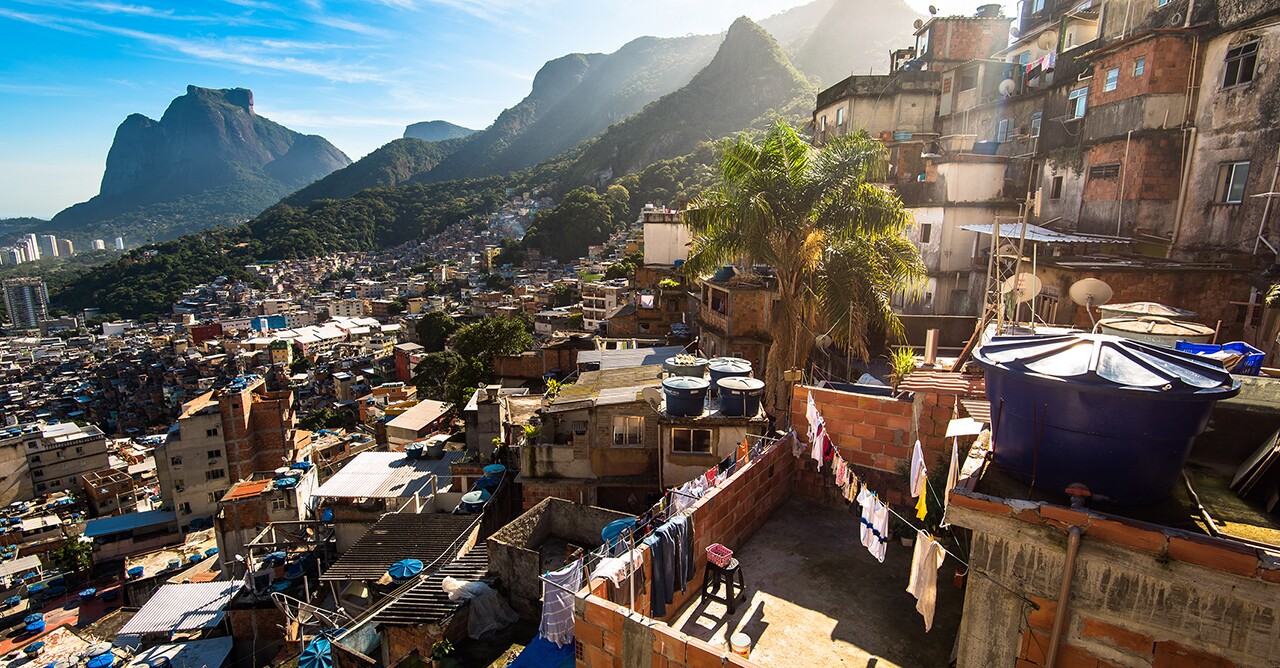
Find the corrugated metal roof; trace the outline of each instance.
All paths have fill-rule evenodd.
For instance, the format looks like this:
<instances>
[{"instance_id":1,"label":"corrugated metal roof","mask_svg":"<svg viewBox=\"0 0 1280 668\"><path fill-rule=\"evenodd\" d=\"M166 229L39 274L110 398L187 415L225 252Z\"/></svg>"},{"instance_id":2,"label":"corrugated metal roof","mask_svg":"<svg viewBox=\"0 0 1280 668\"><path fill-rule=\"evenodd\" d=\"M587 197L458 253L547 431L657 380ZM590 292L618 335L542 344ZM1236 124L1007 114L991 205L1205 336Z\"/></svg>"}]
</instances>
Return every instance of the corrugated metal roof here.
<instances>
[{"instance_id":1,"label":"corrugated metal roof","mask_svg":"<svg viewBox=\"0 0 1280 668\"><path fill-rule=\"evenodd\" d=\"M985 396L985 381L983 377L966 375L949 371L921 370L909 374L898 386L898 391L920 392L938 394L956 394L970 396Z\"/></svg>"},{"instance_id":2,"label":"corrugated metal roof","mask_svg":"<svg viewBox=\"0 0 1280 668\"><path fill-rule=\"evenodd\" d=\"M393 563L402 559L413 558L429 565L453 548L456 553L458 538L479 519L479 515L456 515L448 513L393 513L383 517L349 548L342 555L322 576L322 580L378 580Z\"/></svg>"},{"instance_id":3,"label":"corrugated metal roof","mask_svg":"<svg viewBox=\"0 0 1280 668\"><path fill-rule=\"evenodd\" d=\"M169 660L169 665L187 668L216 668L225 664L232 649L234 640L229 636L189 641L183 643L159 645L142 651L129 659L132 666L143 666L155 659L165 658Z\"/></svg>"},{"instance_id":4,"label":"corrugated metal roof","mask_svg":"<svg viewBox=\"0 0 1280 668\"><path fill-rule=\"evenodd\" d=\"M408 410L393 419L386 424L387 428L404 429L415 432L441 417L451 408L452 404L430 400L423 400Z\"/></svg>"},{"instance_id":5,"label":"corrugated metal roof","mask_svg":"<svg viewBox=\"0 0 1280 668\"><path fill-rule=\"evenodd\" d=\"M359 454L328 480L313 495L317 497L346 498L403 498L430 494L431 475L438 475L446 485L451 478L450 464L464 455L461 451L445 452L443 459L411 459L401 452L366 452Z\"/></svg>"},{"instance_id":6,"label":"corrugated metal roof","mask_svg":"<svg viewBox=\"0 0 1280 668\"><path fill-rule=\"evenodd\" d=\"M155 526L176 521L176 515L174 511L152 510L90 520L86 523L83 535L91 538L136 529Z\"/></svg>"},{"instance_id":7,"label":"corrugated metal roof","mask_svg":"<svg viewBox=\"0 0 1280 668\"><path fill-rule=\"evenodd\" d=\"M242 580L201 583L167 584L160 587L146 603L119 631L119 635L138 635L208 628L216 625L222 620L226 606L243 585Z\"/></svg>"},{"instance_id":8,"label":"corrugated metal roof","mask_svg":"<svg viewBox=\"0 0 1280 668\"><path fill-rule=\"evenodd\" d=\"M616 350L590 350L580 352L577 357L577 364L599 363L601 370L662 364L666 359L684 351L683 346L666 346L662 347Z\"/></svg>"},{"instance_id":9,"label":"corrugated metal roof","mask_svg":"<svg viewBox=\"0 0 1280 668\"><path fill-rule=\"evenodd\" d=\"M402 625L424 625L442 620L455 612L464 602L451 600L442 588L443 580L447 577L463 580L480 580L488 570L487 547L486 543L478 543L470 552L442 567L429 576L421 579L413 586L387 605L373 614L371 618L373 622Z\"/></svg>"},{"instance_id":10,"label":"corrugated metal roof","mask_svg":"<svg viewBox=\"0 0 1280 668\"><path fill-rule=\"evenodd\" d=\"M24 555L12 561L8 561L0 562L0 577L7 577L13 574L40 568L42 564L38 555Z\"/></svg>"},{"instance_id":11,"label":"corrugated metal roof","mask_svg":"<svg viewBox=\"0 0 1280 668\"><path fill-rule=\"evenodd\" d=\"M968 415L974 419L988 424L992 423L990 404L985 398L981 399L962 399L960 401Z\"/></svg>"},{"instance_id":12,"label":"corrugated metal roof","mask_svg":"<svg viewBox=\"0 0 1280 668\"><path fill-rule=\"evenodd\" d=\"M1027 241L1050 243L1090 243L1123 244L1131 243L1130 239L1112 236L1061 232L1031 224L1027 224L1025 237ZM1022 223L1001 223L999 231L1000 237L1008 239L1022 239ZM960 225L960 229L971 231L986 235L991 235L993 226L989 224Z\"/></svg>"}]
</instances>

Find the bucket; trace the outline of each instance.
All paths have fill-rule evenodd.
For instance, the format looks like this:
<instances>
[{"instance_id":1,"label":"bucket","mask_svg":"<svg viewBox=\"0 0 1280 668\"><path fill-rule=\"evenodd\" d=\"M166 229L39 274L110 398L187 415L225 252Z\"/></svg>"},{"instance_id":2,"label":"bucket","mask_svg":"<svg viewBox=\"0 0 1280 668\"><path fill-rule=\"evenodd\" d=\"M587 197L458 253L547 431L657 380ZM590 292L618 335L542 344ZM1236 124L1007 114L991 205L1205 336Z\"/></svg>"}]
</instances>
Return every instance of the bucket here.
<instances>
[{"instance_id":1,"label":"bucket","mask_svg":"<svg viewBox=\"0 0 1280 668\"><path fill-rule=\"evenodd\" d=\"M749 657L751 648L751 638L744 633L734 633L730 639L730 648L733 653L743 657Z\"/></svg>"}]
</instances>

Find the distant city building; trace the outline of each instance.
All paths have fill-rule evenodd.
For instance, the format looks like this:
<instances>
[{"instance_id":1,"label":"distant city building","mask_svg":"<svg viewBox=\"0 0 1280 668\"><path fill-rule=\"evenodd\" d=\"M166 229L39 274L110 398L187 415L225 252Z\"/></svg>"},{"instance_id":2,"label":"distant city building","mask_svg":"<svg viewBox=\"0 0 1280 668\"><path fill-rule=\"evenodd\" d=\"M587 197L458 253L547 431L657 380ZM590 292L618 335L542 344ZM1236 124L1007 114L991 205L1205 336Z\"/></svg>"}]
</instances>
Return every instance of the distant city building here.
<instances>
[{"instance_id":1,"label":"distant city building","mask_svg":"<svg viewBox=\"0 0 1280 668\"><path fill-rule=\"evenodd\" d=\"M32 233L28 233L21 243L25 244L27 258L25 259L28 261L32 261L40 259L40 254L38 242L36 235Z\"/></svg>"},{"instance_id":2,"label":"distant city building","mask_svg":"<svg viewBox=\"0 0 1280 668\"><path fill-rule=\"evenodd\" d=\"M38 277L18 277L4 280L2 284L4 305L10 320L15 327L25 329L38 327L39 322L48 318L48 295L46 283Z\"/></svg>"},{"instance_id":3,"label":"distant city building","mask_svg":"<svg viewBox=\"0 0 1280 668\"><path fill-rule=\"evenodd\" d=\"M123 237L117 236L114 241L115 249L118 250L124 250L124 242Z\"/></svg>"},{"instance_id":4,"label":"distant city building","mask_svg":"<svg viewBox=\"0 0 1280 668\"><path fill-rule=\"evenodd\" d=\"M94 239L93 242L93 250L106 250L106 244L103 239Z\"/></svg>"},{"instance_id":5,"label":"distant city building","mask_svg":"<svg viewBox=\"0 0 1280 668\"><path fill-rule=\"evenodd\" d=\"M57 239L57 244L58 255L63 256L72 256L75 252L73 242L68 239Z\"/></svg>"},{"instance_id":6,"label":"distant city building","mask_svg":"<svg viewBox=\"0 0 1280 668\"><path fill-rule=\"evenodd\" d=\"M9 265L15 265L20 264L25 261L25 253L20 247L12 247L4 250L3 259L4 264Z\"/></svg>"},{"instance_id":7,"label":"distant city building","mask_svg":"<svg viewBox=\"0 0 1280 668\"><path fill-rule=\"evenodd\" d=\"M37 248L39 257L58 257L58 241L55 235L41 235L38 239L38 243Z\"/></svg>"}]
</instances>

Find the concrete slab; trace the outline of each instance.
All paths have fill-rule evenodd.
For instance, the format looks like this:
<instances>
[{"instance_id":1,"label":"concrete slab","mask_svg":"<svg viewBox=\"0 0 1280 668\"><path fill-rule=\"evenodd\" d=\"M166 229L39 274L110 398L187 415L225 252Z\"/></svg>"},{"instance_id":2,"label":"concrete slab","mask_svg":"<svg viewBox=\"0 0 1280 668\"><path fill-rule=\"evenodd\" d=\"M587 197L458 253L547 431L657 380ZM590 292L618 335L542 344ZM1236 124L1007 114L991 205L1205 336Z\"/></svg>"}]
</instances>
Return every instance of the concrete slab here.
<instances>
[{"instance_id":1,"label":"concrete slab","mask_svg":"<svg viewBox=\"0 0 1280 668\"><path fill-rule=\"evenodd\" d=\"M890 543L885 563L878 563L858 542L858 515L794 499L780 508L741 551L735 554L743 569L747 597L730 617L724 604L694 597L671 625L687 634L723 647L733 633L744 632L753 639L751 660L770 668L826 666L891 667L948 666L963 607L963 591L952 586L952 577L958 562L948 558L939 571L938 601L932 630L926 634L914 597L905 591L913 552L897 542Z\"/></svg>"}]
</instances>

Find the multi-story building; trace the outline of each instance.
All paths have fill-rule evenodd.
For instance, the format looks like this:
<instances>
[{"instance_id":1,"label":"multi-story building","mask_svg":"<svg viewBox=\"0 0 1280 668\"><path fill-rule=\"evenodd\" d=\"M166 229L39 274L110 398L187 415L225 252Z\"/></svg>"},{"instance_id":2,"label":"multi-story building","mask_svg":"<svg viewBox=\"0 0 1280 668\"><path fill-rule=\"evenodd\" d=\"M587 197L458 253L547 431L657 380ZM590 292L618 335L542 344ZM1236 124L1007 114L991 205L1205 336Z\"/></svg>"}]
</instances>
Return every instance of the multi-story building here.
<instances>
[{"instance_id":1,"label":"multi-story building","mask_svg":"<svg viewBox=\"0 0 1280 668\"><path fill-rule=\"evenodd\" d=\"M767 352L772 340L771 326L772 310L777 289L776 281L767 267L759 267L747 270L727 265L711 276L699 281L698 321L700 334L699 345L702 353L711 357L732 357L745 359L751 362L757 375L764 377Z\"/></svg>"},{"instance_id":2,"label":"multi-story building","mask_svg":"<svg viewBox=\"0 0 1280 668\"><path fill-rule=\"evenodd\" d=\"M106 437L100 429L93 425L82 426L68 422L54 424L36 423L33 430L27 431L20 426L21 433L10 438L22 439L33 490L37 494L79 490L82 484L81 479L85 474L107 468L109 464L106 446Z\"/></svg>"},{"instance_id":3,"label":"multi-story building","mask_svg":"<svg viewBox=\"0 0 1280 668\"><path fill-rule=\"evenodd\" d=\"M295 415L291 391L268 391L261 376L245 376L237 379L224 389L209 392L187 403L170 432L167 442L154 451L164 503L176 510L181 524L188 527L194 521L202 525L216 510L218 501L234 481L246 478L256 471L270 470L293 463L298 451L307 445L306 433L295 429Z\"/></svg>"},{"instance_id":4,"label":"multi-story building","mask_svg":"<svg viewBox=\"0 0 1280 668\"><path fill-rule=\"evenodd\" d=\"M57 257L59 254L58 241L56 235L42 235L38 237L38 249L42 257Z\"/></svg>"},{"instance_id":5,"label":"multi-story building","mask_svg":"<svg viewBox=\"0 0 1280 668\"><path fill-rule=\"evenodd\" d=\"M125 244L123 238L118 236L114 240L114 246L116 250L124 250Z\"/></svg>"},{"instance_id":6,"label":"multi-story building","mask_svg":"<svg viewBox=\"0 0 1280 668\"><path fill-rule=\"evenodd\" d=\"M58 255L63 256L69 256L74 255L75 251L73 242L69 239L58 239L57 241Z\"/></svg>"},{"instance_id":7,"label":"multi-story building","mask_svg":"<svg viewBox=\"0 0 1280 668\"><path fill-rule=\"evenodd\" d=\"M92 245L94 250L106 250L106 245L105 240L99 239L94 239Z\"/></svg>"},{"instance_id":8,"label":"multi-story building","mask_svg":"<svg viewBox=\"0 0 1280 668\"><path fill-rule=\"evenodd\" d=\"M40 322L48 318L48 307L49 301L47 287L44 281L38 277L18 277L5 279L2 284L4 305L10 320L16 328L29 329L38 327Z\"/></svg>"},{"instance_id":9,"label":"multi-story building","mask_svg":"<svg viewBox=\"0 0 1280 668\"><path fill-rule=\"evenodd\" d=\"M583 308L583 328L589 330L598 330L602 321L607 320L608 316L627 300L629 295L629 290L626 279L616 279L606 282L584 283L581 288Z\"/></svg>"},{"instance_id":10,"label":"multi-story building","mask_svg":"<svg viewBox=\"0 0 1280 668\"><path fill-rule=\"evenodd\" d=\"M40 259L40 249L38 237L33 233L28 233L20 242L26 249L27 261L32 261Z\"/></svg>"}]
</instances>

